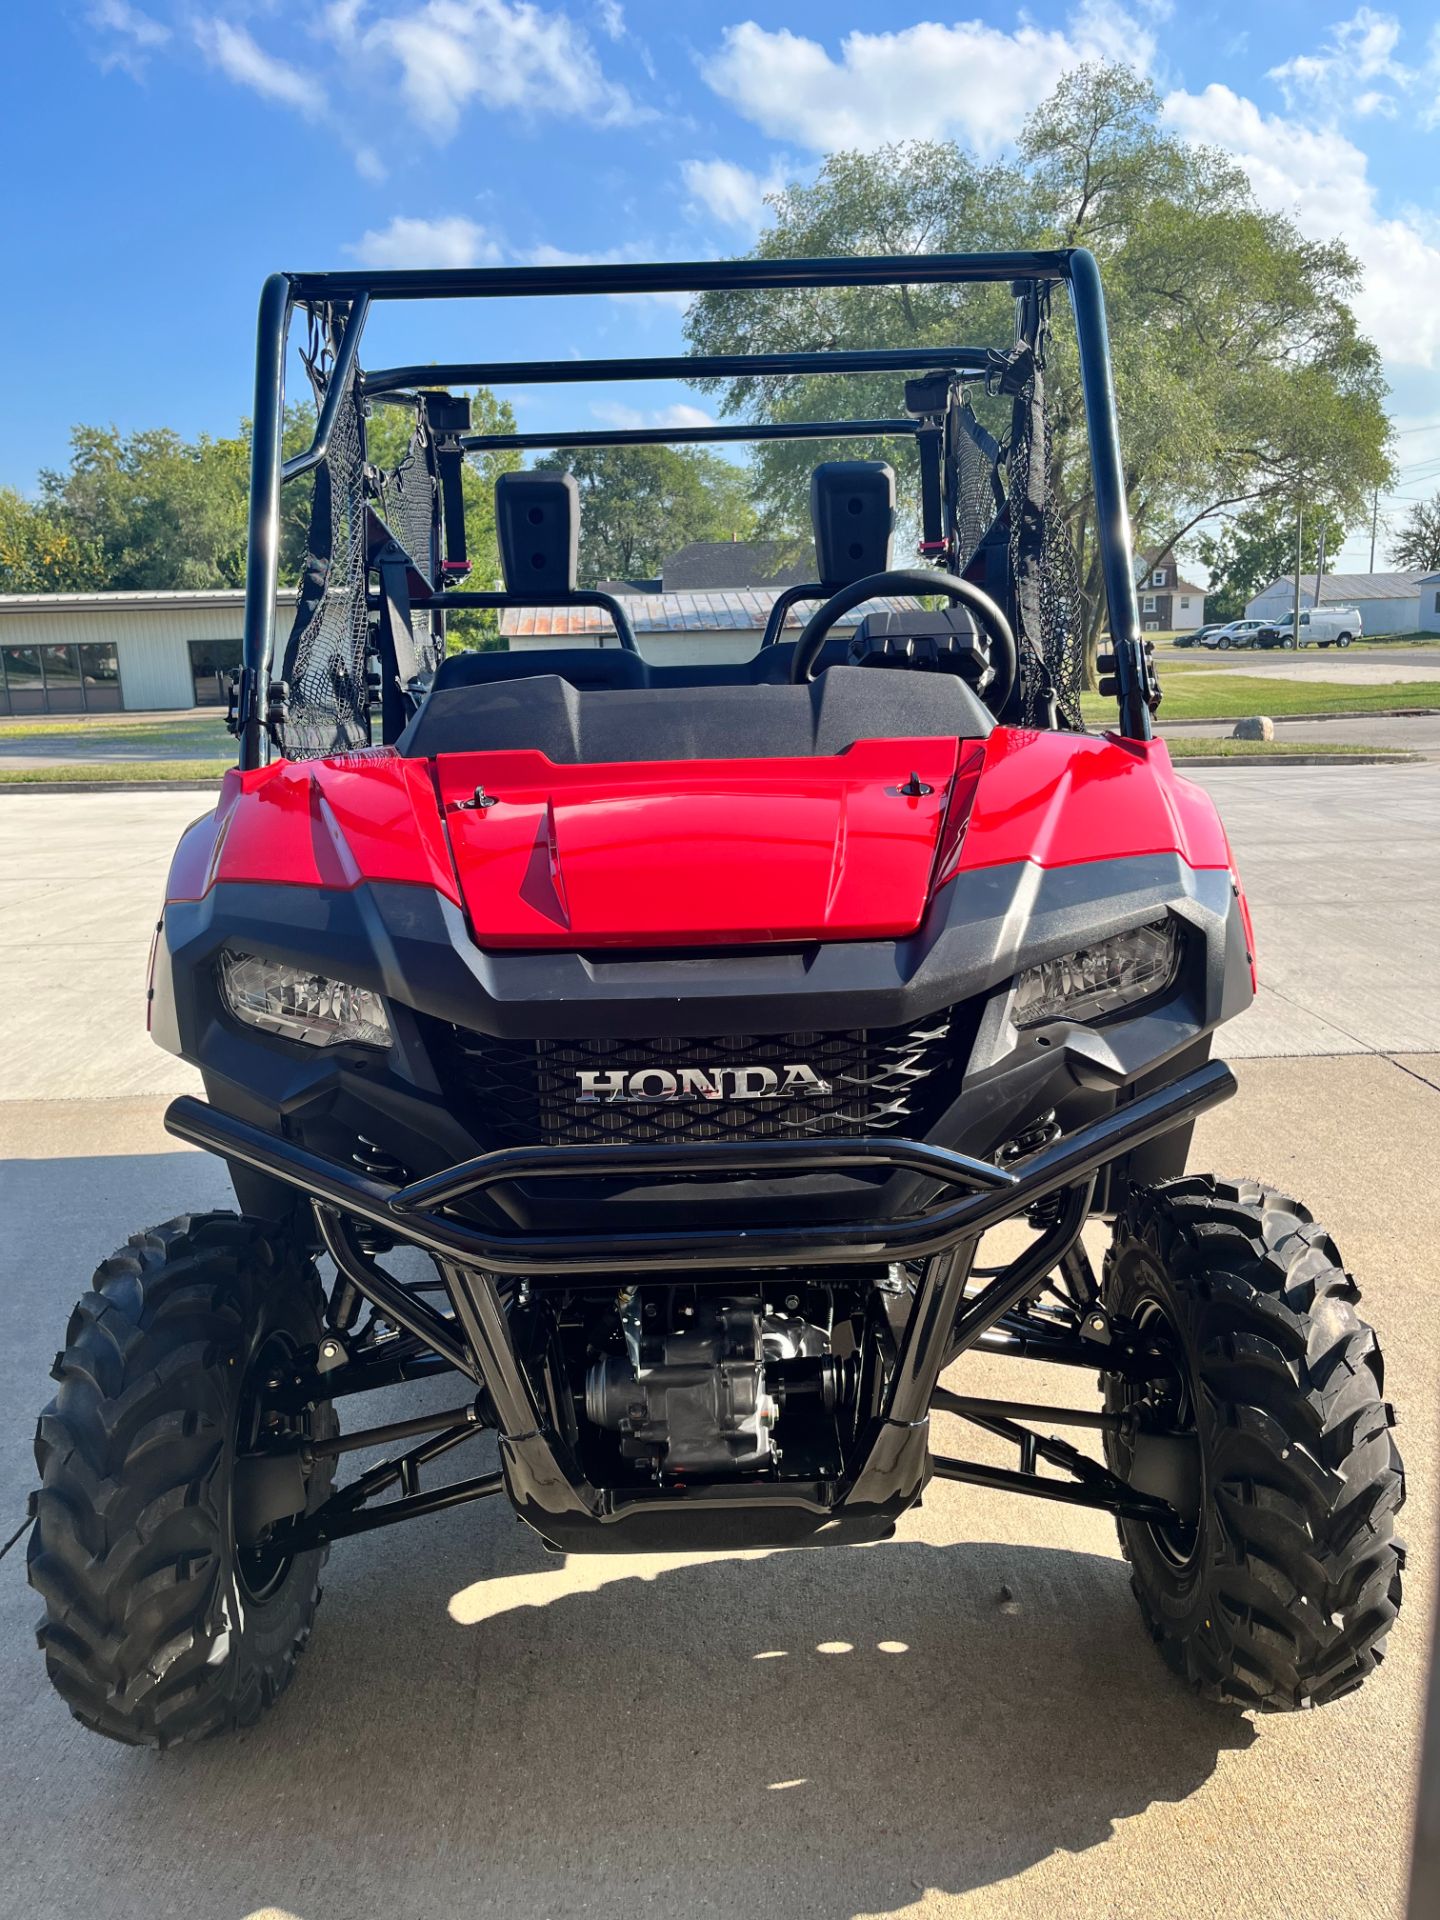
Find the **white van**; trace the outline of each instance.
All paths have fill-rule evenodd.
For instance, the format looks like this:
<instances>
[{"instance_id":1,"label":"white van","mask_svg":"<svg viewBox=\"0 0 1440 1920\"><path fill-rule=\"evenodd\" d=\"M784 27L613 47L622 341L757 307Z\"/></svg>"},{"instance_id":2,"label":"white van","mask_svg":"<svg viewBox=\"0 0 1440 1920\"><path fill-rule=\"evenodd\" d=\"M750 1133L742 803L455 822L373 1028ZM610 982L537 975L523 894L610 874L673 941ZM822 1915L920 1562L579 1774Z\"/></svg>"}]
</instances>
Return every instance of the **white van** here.
<instances>
[{"instance_id":1,"label":"white van","mask_svg":"<svg viewBox=\"0 0 1440 1920\"><path fill-rule=\"evenodd\" d=\"M1302 647L1314 643L1323 648L1333 643L1338 647L1348 647L1352 640L1363 636L1363 625L1359 608L1321 607L1301 613L1299 642Z\"/></svg>"},{"instance_id":2,"label":"white van","mask_svg":"<svg viewBox=\"0 0 1440 1920\"><path fill-rule=\"evenodd\" d=\"M1352 640L1364 635L1359 608L1325 606L1301 612L1298 637L1301 648L1310 645L1348 647ZM1254 637L1256 645L1263 648L1295 646L1296 634L1293 620L1267 623Z\"/></svg>"}]
</instances>

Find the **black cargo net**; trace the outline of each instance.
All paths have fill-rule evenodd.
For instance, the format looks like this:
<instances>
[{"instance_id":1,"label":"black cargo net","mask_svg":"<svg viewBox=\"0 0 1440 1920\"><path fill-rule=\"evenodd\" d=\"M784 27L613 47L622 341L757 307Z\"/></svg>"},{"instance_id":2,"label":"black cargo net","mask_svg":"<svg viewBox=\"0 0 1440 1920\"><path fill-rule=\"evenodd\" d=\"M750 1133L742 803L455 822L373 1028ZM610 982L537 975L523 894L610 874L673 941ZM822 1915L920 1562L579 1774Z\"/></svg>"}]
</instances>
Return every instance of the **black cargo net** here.
<instances>
[{"instance_id":1,"label":"black cargo net","mask_svg":"<svg viewBox=\"0 0 1440 1920\"><path fill-rule=\"evenodd\" d=\"M395 469L375 471L376 510L390 532L404 549L418 573L430 587L437 583L438 568L436 503L439 483L433 438L418 412L407 449Z\"/></svg>"},{"instance_id":2,"label":"black cargo net","mask_svg":"<svg viewBox=\"0 0 1440 1920\"><path fill-rule=\"evenodd\" d=\"M441 551L439 476L434 440L420 400L406 452L393 470L367 466L361 402L354 369L335 416L326 458L316 470L310 525L295 614L278 675L287 688L280 738L286 758L309 760L369 744L371 690L367 673L372 642L367 545L378 546L377 522L382 520L427 588L437 584ZM328 314L312 315L308 345L302 356L311 380L317 411L324 407L334 367L335 318ZM410 615L417 673L433 673L444 646L437 619L421 608Z\"/></svg>"},{"instance_id":3,"label":"black cargo net","mask_svg":"<svg viewBox=\"0 0 1440 1920\"><path fill-rule=\"evenodd\" d=\"M326 458L316 470L308 541L294 620L285 646L279 677L288 688L281 738L286 757L306 760L368 744L367 640L364 451L359 405L352 384L339 403ZM318 408L325 398L328 359L312 329L311 349L306 357Z\"/></svg>"},{"instance_id":4,"label":"black cargo net","mask_svg":"<svg viewBox=\"0 0 1440 1920\"><path fill-rule=\"evenodd\" d=\"M974 556L1005 506L1005 490L1001 476L1002 448L978 419L967 393L959 405L949 456L948 484L954 511L958 550L963 566Z\"/></svg>"},{"instance_id":5,"label":"black cargo net","mask_svg":"<svg viewBox=\"0 0 1440 1920\"><path fill-rule=\"evenodd\" d=\"M1060 725L1082 732L1080 701L1085 665L1083 606L1074 549L1055 500L1042 366L1037 362L1015 404L1014 422L1006 459L1009 503L1009 557L1015 608L1023 725L1048 725L1051 698Z\"/></svg>"},{"instance_id":6,"label":"black cargo net","mask_svg":"<svg viewBox=\"0 0 1440 1920\"><path fill-rule=\"evenodd\" d=\"M1002 441L978 417L967 393L954 413L947 455L946 488L954 520L960 571L1014 611L1022 724L1045 727L1054 721L1071 730L1083 731L1079 702L1084 670L1084 627L1077 569L1071 542L1054 497L1042 368L1024 347L996 366L997 384L989 390L1010 395L1010 428Z\"/></svg>"}]
</instances>

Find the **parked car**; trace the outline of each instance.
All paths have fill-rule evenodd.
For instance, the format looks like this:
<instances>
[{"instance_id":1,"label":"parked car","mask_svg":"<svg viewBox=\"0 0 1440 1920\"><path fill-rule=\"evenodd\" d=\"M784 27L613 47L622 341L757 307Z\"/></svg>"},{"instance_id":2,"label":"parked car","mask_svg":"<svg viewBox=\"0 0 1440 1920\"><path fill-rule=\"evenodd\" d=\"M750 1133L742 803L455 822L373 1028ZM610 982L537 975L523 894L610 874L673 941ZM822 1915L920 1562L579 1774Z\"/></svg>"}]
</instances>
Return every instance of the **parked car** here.
<instances>
[{"instance_id":1,"label":"parked car","mask_svg":"<svg viewBox=\"0 0 1440 1920\"><path fill-rule=\"evenodd\" d=\"M1353 607L1325 607L1301 612L1299 623L1299 644L1302 648L1313 644L1323 648L1332 645L1342 648L1348 647L1352 640L1363 636L1363 623L1360 609ZM1257 639L1258 645L1294 646L1296 637L1295 626L1293 620L1269 625ZM1275 638L1266 638L1272 632Z\"/></svg>"},{"instance_id":2,"label":"parked car","mask_svg":"<svg viewBox=\"0 0 1440 1920\"><path fill-rule=\"evenodd\" d=\"M1222 623L1215 623L1195 629L1176 633L1172 644L1177 648L1187 648L1207 643L1207 637L1220 631Z\"/></svg>"},{"instance_id":3,"label":"parked car","mask_svg":"<svg viewBox=\"0 0 1440 1920\"><path fill-rule=\"evenodd\" d=\"M1242 618L1207 631L1202 638L1202 645L1209 649L1224 650L1247 648L1253 644L1256 632L1270 624L1262 619Z\"/></svg>"}]
</instances>

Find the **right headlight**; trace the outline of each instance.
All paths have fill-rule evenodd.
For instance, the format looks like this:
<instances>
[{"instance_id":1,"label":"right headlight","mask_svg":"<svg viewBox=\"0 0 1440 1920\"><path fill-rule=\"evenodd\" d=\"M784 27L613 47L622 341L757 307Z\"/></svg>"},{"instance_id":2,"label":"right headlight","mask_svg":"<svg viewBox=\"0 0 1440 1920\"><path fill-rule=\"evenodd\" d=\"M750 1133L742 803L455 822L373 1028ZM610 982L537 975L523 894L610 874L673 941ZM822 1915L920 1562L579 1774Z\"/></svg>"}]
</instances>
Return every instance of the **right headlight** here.
<instances>
[{"instance_id":1,"label":"right headlight","mask_svg":"<svg viewBox=\"0 0 1440 1920\"><path fill-rule=\"evenodd\" d=\"M258 956L227 950L220 954L220 985L229 1011L244 1024L311 1046L324 1047L347 1043L382 1048L391 1045L391 1031L382 1000L373 991Z\"/></svg>"},{"instance_id":2,"label":"right headlight","mask_svg":"<svg viewBox=\"0 0 1440 1920\"><path fill-rule=\"evenodd\" d=\"M1079 1021L1094 1020L1151 997L1170 985L1178 967L1179 945L1177 923L1169 916L1025 970L1016 979L1010 1017L1017 1028L1028 1028L1061 1018Z\"/></svg>"}]
</instances>

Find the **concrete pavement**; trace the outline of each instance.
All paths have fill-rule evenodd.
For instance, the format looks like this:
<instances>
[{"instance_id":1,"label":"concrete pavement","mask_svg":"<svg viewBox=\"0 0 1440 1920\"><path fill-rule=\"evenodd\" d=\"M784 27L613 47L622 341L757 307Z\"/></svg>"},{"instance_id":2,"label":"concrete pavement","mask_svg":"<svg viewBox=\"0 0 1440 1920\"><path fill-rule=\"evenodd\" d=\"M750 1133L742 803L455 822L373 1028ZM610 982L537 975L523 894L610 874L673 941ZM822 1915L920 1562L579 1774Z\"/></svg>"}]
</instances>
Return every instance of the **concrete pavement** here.
<instances>
[{"instance_id":1,"label":"concrete pavement","mask_svg":"<svg viewBox=\"0 0 1440 1920\"><path fill-rule=\"evenodd\" d=\"M1399 1916L1434 1558L1434 1466L1440 1446L1433 1223L1440 1215L1440 1023L1436 978L1440 766L1209 771L1255 908L1265 993L1227 1036L1242 1095L1201 1122L1192 1164L1260 1174L1307 1196L1335 1234L1385 1342L1411 1475L1407 1612L1384 1669L1360 1695L1319 1714L1247 1722L1199 1707L1170 1679L1146 1641L1105 1519L938 1483L892 1544L831 1552L627 1559L553 1558L496 1503L336 1547L317 1631L294 1687L244 1738L158 1757L108 1746L73 1725L45 1684L29 1631L35 1609L14 1554L0 1566L0 1679L8 1738L0 1748L0 1920L140 1920L140 1916L561 1920L587 1915L954 1915L1173 1920ZM4 1340L0 1347L0 1534L17 1522L30 1479L29 1433L69 1305L95 1262L134 1226L228 1199L219 1167L163 1135L163 1097L193 1078L143 1040L143 960L170 846L199 796L9 796L0 808L0 964L6 983ZM1089 1401L1088 1378L1052 1381L993 1360L955 1371L951 1386ZM377 1420L417 1411L409 1392L374 1407Z\"/></svg>"}]
</instances>

